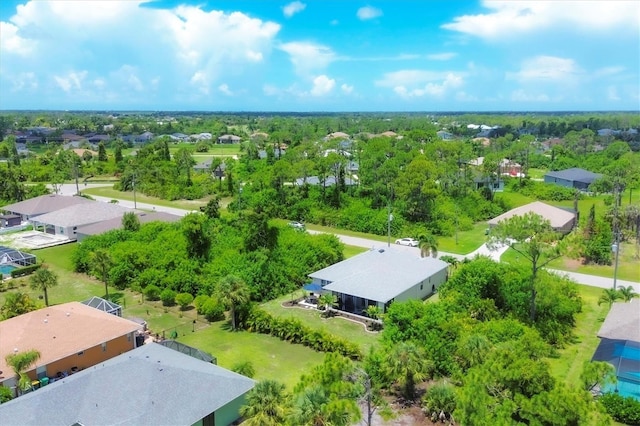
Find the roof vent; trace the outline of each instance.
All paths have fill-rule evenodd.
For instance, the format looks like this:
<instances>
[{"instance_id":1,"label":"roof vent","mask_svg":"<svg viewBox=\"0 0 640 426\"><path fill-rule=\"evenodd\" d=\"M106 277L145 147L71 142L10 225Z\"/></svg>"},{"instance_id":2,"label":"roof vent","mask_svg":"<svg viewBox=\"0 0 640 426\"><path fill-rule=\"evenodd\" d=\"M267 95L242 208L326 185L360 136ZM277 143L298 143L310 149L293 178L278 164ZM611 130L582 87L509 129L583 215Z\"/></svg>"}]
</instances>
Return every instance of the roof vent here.
<instances>
[{"instance_id":1,"label":"roof vent","mask_svg":"<svg viewBox=\"0 0 640 426\"><path fill-rule=\"evenodd\" d=\"M379 249L378 251L379 253L383 253L386 251L383 249Z\"/></svg>"}]
</instances>

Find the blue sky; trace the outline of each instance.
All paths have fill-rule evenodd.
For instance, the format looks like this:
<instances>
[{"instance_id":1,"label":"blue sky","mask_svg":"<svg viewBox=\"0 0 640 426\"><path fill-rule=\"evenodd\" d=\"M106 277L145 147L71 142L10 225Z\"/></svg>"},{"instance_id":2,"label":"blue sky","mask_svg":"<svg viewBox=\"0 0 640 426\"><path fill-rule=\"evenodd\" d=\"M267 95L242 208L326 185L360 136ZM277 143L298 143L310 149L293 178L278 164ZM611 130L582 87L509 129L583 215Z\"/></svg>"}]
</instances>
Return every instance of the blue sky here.
<instances>
[{"instance_id":1,"label":"blue sky","mask_svg":"<svg viewBox=\"0 0 640 426\"><path fill-rule=\"evenodd\" d=\"M209 111L507 111L640 110L640 1L445 1L394 0L386 1L322 0L278 1L265 0L51 1L0 1L0 109L188 110Z\"/></svg>"}]
</instances>

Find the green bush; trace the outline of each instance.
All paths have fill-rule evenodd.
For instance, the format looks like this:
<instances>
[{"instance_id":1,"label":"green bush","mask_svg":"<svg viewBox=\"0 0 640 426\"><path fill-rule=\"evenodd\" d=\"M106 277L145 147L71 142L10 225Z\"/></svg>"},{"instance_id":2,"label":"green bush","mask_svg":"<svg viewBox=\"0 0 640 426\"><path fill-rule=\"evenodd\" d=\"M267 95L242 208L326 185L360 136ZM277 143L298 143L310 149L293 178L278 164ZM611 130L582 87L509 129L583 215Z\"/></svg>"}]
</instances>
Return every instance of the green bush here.
<instances>
[{"instance_id":1,"label":"green bush","mask_svg":"<svg viewBox=\"0 0 640 426\"><path fill-rule=\"evenodd\" d=\"M160 294L160 298L162 302L163 306L172 306L175 304L176 300L177 292L173 290L169 289L164 289Z\"/></svg>"},{"instance_id":2,"label":"green bush","mask_svg":"<svg viewBox=\"0 0 640 426\"><path fill-rule=\"evenodd\" d=\"M10 272L11 277L14 278L25 276L30 274L34 272L41 267L41 264L33 264L35 265L31 265L24 267L15 269Z\"/></svg>"},{"instance_id":3,"label":"green bush","mask_svg":"<svg viewBox=\"0 0 640 426\"><path fill-rule=\"evenodd\" d=\"M148 301L154 301L159 300L160 296L160 288L157 286L152 284L144 288L144 294Z\"/></svg>"},{"instance_id":4,"label":"green bush","mask_svg":"<svg viewBox=\"0 0 640 426\"><path fill-rule=\"evenodd\" d=\"M456 409L456 392L454 386L445 382L441 382L435 384L428 389L423 399L423 406L427 414L444 412L448 417Z\"/></svg>"},{"instance_id":5,"label":"green bush","mask_svg":"<svg viewBox=\"0 0 640 426\"><path fill-rule=\"evenodd\" d=\"M197 312L203 314L207 320L211 322L220 321L224 319L225 307L217 299L212 297L208 297L206 301L203 302L200 309L201 312Z\"/></svg>"},{"instance_id":6,"label":"green bush","mask_svg":"<svg viewBox=\"0 0 640 426\"><path fill-rule=\"evenodd\" d=\"M192 303L194 299L192 295L189 293L180 293L175 296L175 300L178 305L179 305L181 310L186 310L187 307Z\"/></svg>"},{"instance_id":7,"label":"green bush","mask_svg":"<svg viewBox=\"0 0 640 426\"><path fill-rule=\"evenodd\" d=\"M4 386L0 386L0 404L10 401L13 397L11 390L9 388Z\"/></svg>"},{"instance_id":8,"label":"green bush","mask_svg":"<svg viewBox=\"0 0 640 426\"><path fill-rule=\"evenodd\" d=\"M605 408L608 414L616 421L630 425L640 425L640 402L631 397L624 397L616 393L608 393L599 398L599 400Z\"/></svg>"}]
</instances>

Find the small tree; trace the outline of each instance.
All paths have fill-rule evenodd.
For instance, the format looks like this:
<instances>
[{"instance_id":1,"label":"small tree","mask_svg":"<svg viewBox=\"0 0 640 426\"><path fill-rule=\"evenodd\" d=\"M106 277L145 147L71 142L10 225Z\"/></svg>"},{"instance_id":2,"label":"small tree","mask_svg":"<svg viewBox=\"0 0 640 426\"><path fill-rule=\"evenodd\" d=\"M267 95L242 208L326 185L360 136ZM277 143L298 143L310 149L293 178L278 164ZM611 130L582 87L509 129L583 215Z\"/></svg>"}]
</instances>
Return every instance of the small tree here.
<instances>
[{"instance_id":1,"label":"small tree","mask_svg":"<svg viewBox=\"0 0 640 426\"><path fill-rule=\"evenodd\" d=\"M45 305L49 307L48 294L48 288L54 287L58 285L58 277L53 271L49 270L47 266L43 264L40 268L36 270L34 274L30 278L30 285L32 289L36 290L40 290L44 292Z\"/></svg>"},{"instance_id":2,"label":"small tree","mask_svg":"<svg viewBox=\"0 0 640 426\"><path fill-rule=\"evenodd\" d=\"M221 280L218 284L217 292L216 293L219 301L229 309L232 328L235 331L237 327L237 314L238 309L250 301L250 295L248 285L241 279L233 275L228 275L221 279Z\"/></svg>"},{"instance_id":3,"label":"small tree","mask_svg":"<svg viewBox=\"0 0 640 426\"><path fill-rule=\"evenodd\" d=\"M17 291L19 292L11 292L7 293L4 303L0 309L1 319L8 319L37 309L36 304L29 296L30 295Z\"/></svg>"},{"instance_id":4,"label":"small tree","mask_svg":"<svg viewBox=\"0 0 640 426\"><path fill-rule=\"evenodd\" d=\"M189 293L180 293L175 296L175 300L177 304L181 307L179 308L183 311L186 310L188 306L192 303L194 299L192 295Z\"/></svg>"},{"instance_id":5,"label":"small tree","mask_svg":"<svg viewBox=\"0 0 640 426\"><path fill-rule=\"evenodd\" d=\"M633 287L634 286L629 286L625 287L620 287L618 290L621 299L627 302L631 301L634 298L639 297L638 293L636 293Z\"/></svg>"},{"instance_id":6,"label":"small tree","mask_svg":"<svg viewBox=\"0 0 640 426\"><path fill-rule=\"evenodd\" d=\"M255 375L255 369L253 365L250 361L240 361L233 365L231 369L232 371L250 378L253 378Z\"/></svg>"},{"instance_id":7,"label":"small tree","mask_svg":"<svg viewBox=\"0 0 640 426\"><path fill-rule=\"evenodd\" d=\"M337 296L332 293L326 292L321 295L320 296L318 300L320 306L326 311L330 311L333 307L337 306Z\"/></svg>"},{"instance_id":8,"label":"small tree","mask_svg":"<svg viewBox=\"0 0 640 426\"><path fill-rule=\"evenodd\" d=\"M12 369L18 379L17 384L18 394L31 388L31 380L26 373L29 367L39 359L41 355L39 351L33 349L27 351L10 354L5 357L6 362Z\"/></svg>"},{"instance_id":9,"label":"small tree","mask_svg":"<svg viewBox=\"0 0 640 426\"><path fill-rule=\"evenodd\" d=\"M105 288L105 299L109 300L108 285L109 271L112 266L112 262L111 258L106 250L102 249L99 249L92 253L91 260L92 268L94 272L101 280L104 284Z\"/></svg>"},{"instance_id":10,"label":"small tree","mask_svg":"<svg viewBox=\"0 0 640 426\"><path fill-rule=\"evenodd\" d=\"M490 239L487 245L490 249L495 249L503 245L507 245L528 260L531 265L530 287L531 291L530 304L530 318L533 323L536 317L536 280L539 270L562 255L564 251L564 246L560 241L560 235L553 230L549 221L537 214L530 212L522 216L514 216L501 222L492 230Z\"/></svg>"},{"instance_id":11,"label":"small tree","mask_svg":"<svg viewBox=\"0 0 640 426\"><path fill-rule=\"evenodd\" d=\"M122 226L124 230L130 231L134 232L140 230L140 222L138 216L133 212L127 212L123 214L122 222Z\"/></svg>"},{"instance_id":12,"label":"small tree","mask_svg":"<svg viewBox=\"0 0 640 426\"><path fill-rule=\"evenodd\" d=\"M426 257L430 256L436 258L438 253L437 240L432 234L428 233L429 234L424 234L419 237L419 246L421 253L421 257Z\"/></svg>"},{"instance_id":13,"label":"small tree","mask_svg":"<svg viewBox=\"0 0 640 426\"><path fill-rule=\"evenodd\" d=\"M156 285L151 284L144 288L143 292L148 301L155 301L159 299L161 291L160 290Z\"/></svg>"},{"instance_id":14,"label":"small tree","mask_svg":"<svg viewBox=\"0 0 640 426\"><path fill-rule=\"evenodd\" d=\"M616 290L612 288L608 289L604 289L603 292L598 300L598 305L605 303L609 305L609 307L611 307L613 303L617 300L621 298L621 293Z\"/></svg>"},{"instance_id":15,"label":"small tree","mask_svg":"<svg viewBox=\"0 0 640 426\"><path fill-rule=\"evenodd\" d=\"M160 294L160 298L162 302L163 306L172 306L175 304L177 293L176 291L169 289L164 289Z\"/></svg>"}]
</instances>

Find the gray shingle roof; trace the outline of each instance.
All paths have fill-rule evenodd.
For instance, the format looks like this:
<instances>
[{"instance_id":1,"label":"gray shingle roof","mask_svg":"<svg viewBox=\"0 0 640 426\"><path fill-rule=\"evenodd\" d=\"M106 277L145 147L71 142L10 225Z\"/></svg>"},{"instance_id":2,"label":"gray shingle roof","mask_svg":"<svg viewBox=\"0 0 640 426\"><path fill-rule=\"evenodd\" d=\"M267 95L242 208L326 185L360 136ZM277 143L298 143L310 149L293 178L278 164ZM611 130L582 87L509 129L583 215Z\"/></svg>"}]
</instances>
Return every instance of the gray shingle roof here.
<instances>
[{"instance_id":1,"label":"gray shingle roof","mask_svg":"<svg viewBox=\"0 0 640 426\"><path fill-rule=\"evenodd\" d=\"M111 219L78 227L77 233L87 235L97 235L115 229L122 229L122 215ZM157 212L147 213L145 212L137 214L140 223L142 224L155 221L169 222L170 223L179 221L182 217L164 212Z\"/></svg>"},{"instance_id":2,"label":"gray shingle roof","mask_svg":"<svg viewBox=\"0 0 640 426\"><path fill-rule=\"evenodd\" d=\"M579 168L572 168L559 171L552 171L548 172L545 176L571 181L575 181L580 182L587 184L591 184L595 180L603 176L601 174L595 173Z\"/></svg>"},{"instance_id":3,"label":"gray shingle roof","mask_svg":"<svg viewBox=\"0 0 640 426\"><path fill-rule=\"evenodd\" d=\"M447 268L447 263L441 260L429 257L422 258L402 250L398 250L393 247L387 247L380 249L373 249L308 275L311 277L332 282L323 289L386 303L395 297L438 272Z\"/></svg>"},{"instance_id":4,"label":"gray shingle roof","mask_svg":"<svg viewBox=\"0 0 640 426\"><path fill-rule=\"evenodd\" d=\"M56 226L60 226L64 227L85 225L122 217L125 213L135 211L132 209L114 204L95 201L71 206L45 214L39 216L34 219L38 222Z\"/></svg>"},{"instance_id":5,"label":"gray shingle roof","mask_svg":"<svg viewBox=\"0 0 640 426\"><path fill-rule=\"evenodd\" d=\"M513 209L488 221L488 225L495 226L500 222L508 219L514 216L523 216L528 213L535 213L550 221L551 225L554 229L558 229L562 228L574 219L575 214L566 210L537 201Z\"/></svg>"},{"instance_id":6,"label":"gray shingle roof","mask_svg":"<svg viewBox=\"0 0 640 426\"><path fill-rule=\"evenodd\" d=\"M640 299L637 298L627 302L614 303L611 308L610 311L600 329L597 337L615 340L628 340L636 342L640 342Z\"/></svg>"},{"instance_id":7,"label":"gray shingle roof","mask_svg":"<svg viewBox=\"0 0 640 426\"><path fill-rule=\"evenodd\" d=\"M14 424L39 426L44 424L67 426L76 422L87 425L190 425L227 404L252 389L255 382L246 377L157 344L151 343L130 351L13 400L0 406L0 422L6 426Z\"/></svg>"},{"instance_id":8,"label":"gray shingle roof","mask_svg":"<svg viewBox=\"0 0 640 426\"><path fill-rule=\"evenodd\" d=\"M65 196L52 194L48 194L26 200L16 203L4 206L1 209L9 212L33 216L47 213L62 209L63 208L75 205L91 203L91 200L82 197L72 196Z\"/></svg>"}]
</instances>

